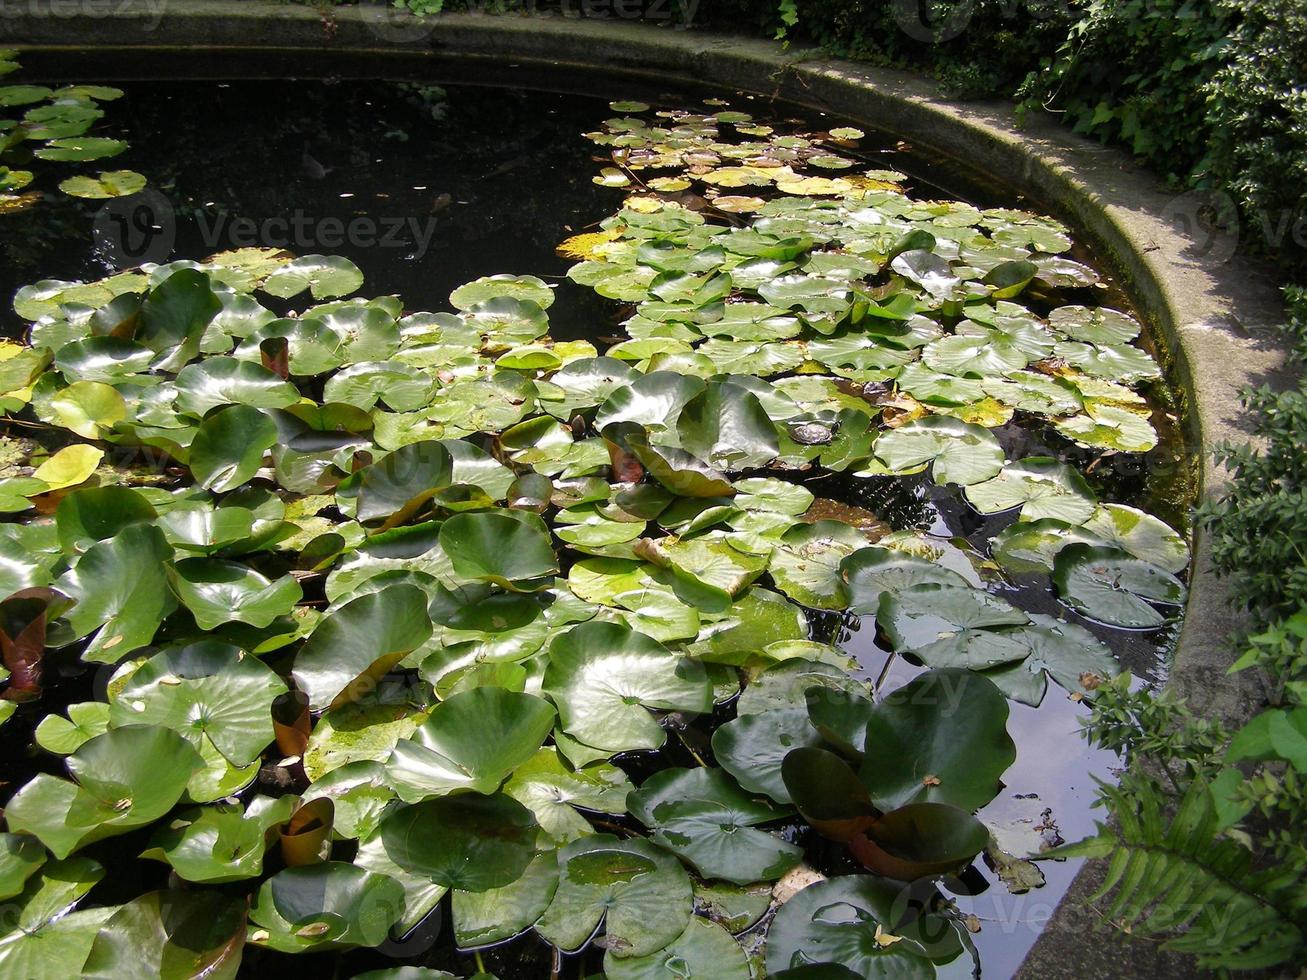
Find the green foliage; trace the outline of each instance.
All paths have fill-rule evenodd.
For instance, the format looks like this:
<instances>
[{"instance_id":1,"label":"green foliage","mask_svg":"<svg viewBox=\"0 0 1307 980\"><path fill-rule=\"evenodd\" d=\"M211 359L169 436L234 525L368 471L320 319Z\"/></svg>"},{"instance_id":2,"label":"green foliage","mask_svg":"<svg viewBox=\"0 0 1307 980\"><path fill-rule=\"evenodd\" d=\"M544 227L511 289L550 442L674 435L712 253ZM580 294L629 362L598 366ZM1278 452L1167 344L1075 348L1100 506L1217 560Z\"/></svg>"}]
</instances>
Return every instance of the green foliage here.
<instances>
[{"instance_id":1,"label":"green foliage","mask_svg":"<svg viewBox=\"0 0 1307 980\"><path fill-rule=\"evenodd\" d=\"M1243 401L1263 445L1224 446L1218 453L1218 460L1228 468L1233 479L1227 491L1215 500L1204 503L1198 511L1199 522L1211 531L1213 559L1220 573L1230 576L1233 595L1263 625L1307 605L1307 457L1301 435L1307 431L1307 388L1277 392L1264 387L1244 392Z\"/></svg>"},{"instance_id":2,"label":"green foliage","mask_svg":"<svg viewBox=\"0 0 1307 980\"><path fill-rule=\"evenodd\" d=\"M1168 800L1155 781L1131 776L1118 787L1103 786L1101 791L1117 822L1112 828L1100 824L1098 836L1051 853L1063 856L1110 858L1107 875L1094 900L1109 897L1104 914L1122 927L1144 935L1171 935L1164 948L1193 955L1203 968L1248 970L1276 966L1302 953L1301 915L1295 919L1292 896L1297 882L1278 869L1268 873L1253 871L1249 852L1238 840L1219 837L1220 819L1209 785L1202 779L1192 779L1172 817L1167 811Z\"/></svg>"},{"instance_id":3,"label":"green foliage","mask_svg":"<svg viewBox=\"0 0 1307 980\"><path fill-rule=\"evenodd\" d=\"M1058 111L1076 131L1123 144L1158 167L1167 176L1182 179L1204 159L1210 132L1194 123L1204 115L1205 86L1219 67L1228 22L1215 0L1091 0L1054 55L1032 71L1020 90L1029 108L1039 105Z\"/></svg>"}]
</instances>

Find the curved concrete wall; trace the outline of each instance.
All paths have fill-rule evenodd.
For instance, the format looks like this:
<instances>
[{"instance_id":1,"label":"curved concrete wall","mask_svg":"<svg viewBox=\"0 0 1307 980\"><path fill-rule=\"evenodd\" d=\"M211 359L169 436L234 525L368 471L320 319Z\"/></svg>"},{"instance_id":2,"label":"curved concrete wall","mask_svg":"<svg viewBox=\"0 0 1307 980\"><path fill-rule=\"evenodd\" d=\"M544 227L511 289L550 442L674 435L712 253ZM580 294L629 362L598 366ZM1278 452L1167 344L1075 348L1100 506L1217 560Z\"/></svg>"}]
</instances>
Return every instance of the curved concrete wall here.
<instances>
[{"instance_id":1,"label":"curved concrete wall","mask_svg":"<svg viewBox=\"0 0 1307 980\"><path fill-rule=\"evenodd\" d=\"M1184 416L1191 446L1201 454L1199 496L1218 494L1225 477L1210 461L1215 444L1249 439L1236 394L1245 384L1284 381L1283 356L1273 329L1282 311L1273 279L1242 254L1235 236L1203 229L1200 197L1169 192L1123 154L1077 137L1046 118L1020 125L1008 104L950 103L920 76L827 59L812 52L785 51L776 43L619 21L551 16L444 14L422 21L383 5L337 8L325 14L308 7L255 0L87 0L63 8L58 0L34 0L29 6L0 15L0 44L49 50L130 49L284 50L362 55L384 76L392 59L415 59L489 83L513 81L520 69L534 69L536 78L628 76L730 87L837 113L896 136L981 183L999 183L1070 222L1084 242L1120 276L1153 327L1169 375L1185 396ZM1224 675L1235 656L1227 640L1238 625L1201 539L1196 544L1189 602L1170 681L1200 712L1235 720L1256 710L1260 693ZM1191 965L1157 954L1155 943L1090 941L1094 918L1083 902L1099 871L1091 864L1085 868L1022 969L1021 976L1050 980L1057 977L1194 976Z\"/></svg>"}]
</instances>

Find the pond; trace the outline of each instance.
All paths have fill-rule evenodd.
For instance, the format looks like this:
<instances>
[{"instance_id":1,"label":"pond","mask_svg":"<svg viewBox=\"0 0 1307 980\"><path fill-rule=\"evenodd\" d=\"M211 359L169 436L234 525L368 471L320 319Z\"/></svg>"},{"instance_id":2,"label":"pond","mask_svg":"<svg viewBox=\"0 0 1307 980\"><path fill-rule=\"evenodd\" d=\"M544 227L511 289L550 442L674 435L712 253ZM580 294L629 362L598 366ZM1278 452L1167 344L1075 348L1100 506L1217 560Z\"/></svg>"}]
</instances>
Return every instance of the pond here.
<instances>
[{"instance_id":1,"label":"pond","mask_svg":"<svg viewBox=\"0 0 1307 980\"><path fill-rule=\"evenodd\" d=\"M3 315L0 594L8 682L3 740L8 825L0 884L23 911L22 933L0 939L0 967L31 976L114 973L141 941L178 974L271 976L289 967L342 978L402 965L500 976L723 977L1013 974L1079 863L1024 859L1093 831L1093 787L1117 762L1077 736L1095 689L1123 670L1160 682L1184 597L1187 477L1175 406L1126 296L1056 219L863 126L757 96L610 79L574 84L598 96L432 80L256 77L292 65L164 58L155 66L27 54L0 97L13 117L9 192L0 224ZM83 137L121 141L110 158L58 160Z\"/></svg>"}]
</instances>

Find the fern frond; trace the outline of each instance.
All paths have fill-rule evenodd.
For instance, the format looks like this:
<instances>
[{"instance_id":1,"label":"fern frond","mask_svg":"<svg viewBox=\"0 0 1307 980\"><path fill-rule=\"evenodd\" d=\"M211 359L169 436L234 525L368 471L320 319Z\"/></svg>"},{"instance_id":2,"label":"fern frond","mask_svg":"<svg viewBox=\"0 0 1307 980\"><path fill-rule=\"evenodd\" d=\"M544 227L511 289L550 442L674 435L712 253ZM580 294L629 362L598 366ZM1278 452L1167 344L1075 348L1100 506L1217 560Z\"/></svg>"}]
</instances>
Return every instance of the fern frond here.
<instances>
[{"instance_id":1,"label":"fern frond","mask_svg":"<svg viewBox=\"0 0 1307 980\"><path fill-rule=\"evenodd\" d=\"M1109 861L1104 883L1091 900L1107 899L1106 915L1124 928L1152 935L1173 933L1165 948L1195 956L1204 968L1248 970L1275 966L1301 953L1304 936L1290 914L1267 898L1279 889L1267 891L1268 875L1251 873L1251 853L1233 839L1218 837L1218 817L1210 790L1204 780L1194 779L1170 820L1164 810L1165 793L1102 785L1102 793L1117 821L1114 828L1099 823L1097 836L1050 852L1044 856L1105 858Z\"/></svg>"}]
</instances>

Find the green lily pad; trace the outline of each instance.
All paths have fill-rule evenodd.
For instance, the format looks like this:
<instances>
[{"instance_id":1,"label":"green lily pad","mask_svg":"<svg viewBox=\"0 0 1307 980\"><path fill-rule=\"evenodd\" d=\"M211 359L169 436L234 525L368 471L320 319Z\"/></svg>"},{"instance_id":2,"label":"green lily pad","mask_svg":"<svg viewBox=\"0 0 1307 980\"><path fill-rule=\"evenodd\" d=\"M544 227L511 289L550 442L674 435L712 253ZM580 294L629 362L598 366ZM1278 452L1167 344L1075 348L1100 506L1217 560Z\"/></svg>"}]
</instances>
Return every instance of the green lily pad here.
<instances>
[{"instance_id":1,"label":"green lily pad","mask_svg":"<svg viewBox=\"0 0 1307 980\"><path fill-rule=\"evenodd\" d=\"M291 796L276 798L256 795L247 809L238 804L223 803L184 812L175 820L156 831L142 857L167 862L181 879L201 883L221 883L257 877L262 873L264 852L278 825L288 821L296 807L296 798Z\"/></svg>"},{"instance_id":2,"label":"green lily pad","mask_svg":"<svg viewBox=\"0 0 1307 980\"><path fill-rule=\"evenodd\" d=\"M531 809L542 829L560 844L594 833L593 828L580 810L616 815L626 812L628 795L634 789L623 770L607 762L598 762L578 768L569 768L554 748L546 747L540 749L532 758L517 766L503 788L505 792Z\"/></svg>"},{"instance_id":3,"label":"green lily pad","mask_svg":"<svg viewBox=\"0 0 1307 980\"><path fill-rule=\"evenodd\" d=\"M536 855L520 877L507 885L478 892L454 891L451 900L456 942L461 949L485 947L515 937L530 928L547 909L556 892L560 873L558 858L554 851L545 851Z\"/></svg>"},{"instance_id":4,"label":"green lily pad","mask_svg":"<svg viewBox=\"0 0 1307 980\"><path fill-rule=\"evenodd\" d=\"M867 750L859 773L878 808L885 811L916 802L946 803L970 812L990 802L1000 791L1002 775L1016 758L1016 748L1005 727L1009 711L1006 698L989 680L965 669L929 670L878 703L871 712L867 735Z\"/></svg>"},{"instance_id":5,"label":"green lily pad","mask_svg":"<svg viewBox=\"0 0 1307 980\"><path fill-rule=\"evenodd\" d=\"M1128 552L1135 557L1158 566L1172 573L1179 573L1188 566L1190 554L1188 544L1180 534L1159 519L1138 509L1121 504L1109 503L1101 506L1084 524L1084 530L1098 536L1105 543Z\"/></svg>"},{"instance_id":6,"label":"green lily pad","mask_svg":"<svg viewBox=\"0 0 1307 980\"><path fill-rule=\"evenodd\" d=\"M621 959L651 955L677 939L690 922L693 890L689 878L676 859L641 838L622 840L607 834L595 834L568 844L557 852L560 871L559 883L552 902L535 926L539 934L566 952L578 951L603 924L606 948L614 957Z\"/></svg>"},{"instance_id":7,"label":"green lily pad","mask_svg":"<svg viewBox=\"0 0 1307 980\"><path fill-rule=\"evenodd\" d=\"M254 762L273 739L271 702L286 691L285 683L263 663L236 647L209 639L157 653L134 671L110 705L110 724L115 727L134 724L158 725L175 730L201 751L201 741L207 738L233 765L244 766Z\"/></svg>"},{"instance_id":8,"label":"green lily pad","mask_svg":"<svg viewBox=\"0 0 1307 980\"><path fill-rule=\"evenodd\" d=\"M275 422L260 409L247 405L230 405L212 412L201 423L190 446L189 466L196 480L202 487L218 492L233 490L249 481L262 465L265 454L278 443L278 431Z\"/></svg>"},{"instance_id":9,"label":"green lily pad","mask_svg":"<svg viewBox=\"0 0 1307 980\"><path fill-rule=\"evenodd\" d=\"M178 980L199 975L220 980L235 980L241 961L246 926L244 901L215 891L170 890L149 892L117 908L105 921L92 945L79 975L86 978L160 977L164 980Z\"/></svg>"},{"instance_id":10,"label":"green lily pad","mask_svg":"<svg viewBox=\"0 0 1307 980\"><path fill-rule=\"evenodd\" d=\"M261 288L271 295L284 299L296 296L307 288L315 299L321 299L343 296L355 291L363 284L364 276L354 263L341 256L308 255L296 259L280 267L265 280Z\"/></svg>"},{"instance_id":11,"label":"green lily pad","mask_svg":"<svg viewBox=\"0 0 1307 980\"><path fill-rule=\"evenodd\" d=\"M480 512L456 514L442 525L439 536L441 546L449 557L457 574L474 580L490 582L515 591L534 591L548 583L558 571L558 561L550 542L548 529L537 515L521 512Z\"/></svg>"},{"instance_id":12,"label":"green lily pad","mask_svg":"<svg viewBox=\"0 0 1307 980\"><path fill-rule=\"evenodd\" d=\"M794 526L781 537L781 544L771 556L769 571L779 589L801 604L819 609L841 609L848 605L846 586L841 574L841 563L846 557L867 545L865 537L853 527L841 521L822 520Z\"/></svg>"},{"instance_id":13,"label":"green lily pad","mask_svg":"<svg viewBox=\"0 0 1307 980\"><path fill-rule=\"evenodd\" d=\"M595 622L578 625L554 641L549 650L549 661L543 680L543 691L558 705L561 727L571 736L589 745L612 752L659 748L667 735L650 710L704 712L711 709L711 692L708 678L701 665L672 653L654 639L617 624Z\"/></svg>"},{"instance_id":14,"label":"green lily pad","mask_svg":"<svg viewBox=\"0 0 1307 980\"><path fill-rule=\"evenodd\" d=\"M896 594L919 585L966 588L969 584L960 574L938 563L894 549L872 546L852 553L841 561L840 573L847 585L850 598L849 607L852 612L864 614L878 612L883 596Z\"/></svg>"},{"instance_id":15,"label":"green lily pad","mask_svg":"<svg viewBox=\"0 0 1307 980\"><path fill-rule=\"evenodd\" d=\"M78 976L102 925L114 911L114 907L81 911L73 911L82 898L104 876L104 869L92 860L79 857L47 863L27 881L22 891L12 900L13 916L0 940L0 968L5 974L35 980L64 980L71 976Z\"/></svg>"},{"instance_id":16,"label":"green lily pad","mask_svg":"<svg viewBox=\"0 0 1307 980\"><path fill-rule=\"evenodd\" d=\"M427 612L426 594L413 585L395 584L351 600L324 617L296 656L293 674L298 688L308 695L311 707L319 709L356 699L369 691L378 679L430 636L432 627Z\"/></svg>"},{"instance_id":17,"label":"green lily pad","mask_svg":"<svg viewBox=\"0 0 1307 980\"><path fill-rule=\"evenodd\" d=\"M94 178L80 175L68 178L60 182L59 188L65 193L75 197L101 200L134 194L146 187L147 181L146 176L130 170L104 171Z\"/></svg>"},{"instance_id":18,"label":"green lily pad","mask_svg":"<svg viewBox=\"0 0 1307 980\"><path fill-rule=\"evenodd\" d=\"M652 840L693 866L701 875L742 884L781 877L801 860L804 850L755 827L787 816L789 811L749 796L721 769L665 769L650 777L628 800L629 811L653 832Z\"/></svg>"},{"instance_id":19,"label":"green lily pad","mask_svg":"<svg viewBox=\"0 0 1307 980\"><path fill-rule=\"evenodd\" d=\"M269 626L278 617L288 614L302 598L302 591L295 579L288 575L271 582L261 574L241 563L205 558L189 558L176 562L169 570L169 581L182 603L192 613L200 629L211 630L226 622L238 621L262 628Z\"/></svg>"},{"instance_id":20,"label":"green lily pad","mask_svg":"<svg viewBox=\"0 0 1307 980\"><path fill-rule=\"evenodd\" d=\"M930 956L944 958L943 951L906 933L933 935L934 930L913 930L897 922L901 886L870 876L848 875L813 883L782 905L768 930L766 964L769 975L811 964L843 965L856 976L878 980L933 980L936 972ZM957 945L957 938L949 928L944 934ZM948 944L948 938L938 942L938 946Z\"/></svg>"},{"instance_id":21,"label":"green lily pad","mask_svg":"<svg viewBox=\"0 0 1307 980\"><path fill-rule=\"evenodd\" d=\"M711 381L704 390L686 402L675 423L682 448L710 464L730 469L761 467L780 453L775 426L756 396L745 388L732 384Z\"/></svg>"},{"instance_id":22,"label":"green lily pad","mask_svg":"<svg viewBox=\"0 0 1307 980\"><path fill-rule=\"evenodd\" d=\"M55 584L56 590L76 601L65 618L75 637L80 638L94 634L83 654L85 661L113 663L151 641L161 622L177 605L166 582L165 563L172 555L172 549L157 526L133 523L112 537L91 546Z\"/></svg>"},{"instance_id":23,"label":"green lily pad","mask_svg":"<svg viewBox=\"0 0 1307 980\"><path fill-rule=\"evenodd\" d=\"M377 832L386 853L400 868L445 886L471 892L480 892L509 885L521 876L535 855L539 828L530 810L504 794L465 793L421 802L394 810L383 818Z\"/></svg>"},{"instance_id":24,"label":"green lily pad","mask_svg":"<svg viewBox=\"0 0 1307 980\"><path fill-rule=\"evenodd\" d=\"M1004 453L996 438L986 428L941 416L932 416L883 433L878 437L874 447L877 456L891 472L905 472L928 462L932 463L932 476L937 484L956 483L965 487L997 476L1005 461Z\"/></svg>"},{"instance_id":25,"label":"green lily pad","mask_svg":"<svg viewBox=\"0 0 1307 980\"><path fill-rule=\"evenodd\" d=\"M922 583L895 594L887 593L882 598L877 615L877 623L896 651L914 651L973 629L1025 625L1029 618L1000 597L978 589Z\"/></svg>"},{"instance_id":26,"label":"green lily pad","mask_svg":"<svg viewBox=\"0 0 1307 980\"><path fill-rule=\"evenodd\" d=\"M662 949L646 956L621 958L610 953L604 956L604 975L610 980L722 980L749 980L753 975L747 955L738 942L721 926L700 917L692 917L682 934Z\"/></svg>"},{"instance_id":27,"label":"green lily pad","mask_svg":"<svg viewBox=\"0 0 1307 980\"><path fill-rule=\"evenodd\" d=\"M301 396L295 386L258 364L227 357L212 357L183 367L174 382L177 392L176 405L183 411L201 418L215 407L230 404L246 405L256 408L285 408L297 402Z\"/></svg>"},{"instance_id":28,"label":"green lily pad","mask_svg":"<svg viewBox=\"0 0 1307 980\"><path fill-rule=\"evenodd\" d=\"M201 765L200 757L185 739L169 729L156 726L136 725L115 729L87 741L68 758L67 766L76 783L41 772L19 790L5 810L10 832L33 834L61 859L87 843L126 832L153 822L171 809L185 789L193 771Z\"/></svg>"},{"instance_id":29,"label":"green lily pad","mask_svg":"<svg viewBox=\"0 0 1307 980\"><path fill-rule=\"evenodd\" d=\"M823 744L823 737L812 724L806 707L789 707L740 716L720 726L713 735L711 743L715 760L747 790L765 795L779 803L791 803L792 799L783 779L782 768L785 757L791 750L806 746L815 747Z\"/></svg>"},{"instance_id":30,"label":"green lily pad","mask_svg":"<svg viewBox=\"0 0 1307 980\"><path fill-rule=\"evenodd\" d=\"M455 289L449 297L451 305L457 310L466 311L487 300L503 297L533 302L542 309L546 309L552 304L554 297L553 292L543 280L533 276L515 276L502 274L480 278Z\"/></svg>"},{"instance_id":31,"label":"green lily pad","mask_svg":"<svg viewBox=\"0 0 1307 980\"><path fill-rule=\"evenodd\" d=\"M124 141L101 137L69 136L49 140L45 146L34 151L34 155L44 160L82 162L114 156L124 151L128 144Z\"/></svg>"},{"instance_id":32,"label":"green lily pad","mask_svg":"<svg viewBox=\"0 0 1307 980\"><path fill-rule=\"evenodd\" d=\"M1149 629L1163 625L1167 619L1154 605L1175 607L1184 603L1187 594L1184 585L1168 571L1114 547L1073 544L1061 550L1054 561L1053 580L1060 597L1077 612L1094 621L1124 628Z\"/></svg>"},{"instance_id":33,"label":"green lily pad","mask_svg":"<svg viewBox=\"0 0 1307 980\"><path fill-rule=\"evenodd\" d=\"M1071 467L1046 457L1029 457L1019 461L1006 463L1000 473L989 480L965 487L965 497L980 513L991 514L1020 507L1020 521L1030 521L1051 518L1075 525L1083 524L1094 512L1098 501L1082 476Z\"/></svg>"},{"instance_id":34,"label":"green lily pad","mask_svg":"<svg viewBox=\"0 0 1307 980\"><path fill-rule=\"evenodd\" d=\"M1034 521L1019 521L1003 529L991 539L990 546L993 557L1003 568L1011 572L1051 572L1057 554L1070 544L1079 543L1101 545L1106 543L1102 538L1082 527L1073 526L1060 520L1043 519Z\"/></svg>"},{"instance_id":35,"label":"green lily pad","mask_svg":"<svg viewBox=\"0 0 1307 980\"><path fill-rule=\"evenodd\" d=\"M387 782L404 802L416 802L432 797L467 791L489 794L495 792L514 769L531 759L554 727L554 707L541 698L491 687L481 687L455 694L433 708L427 720L409 737L397 742L386 765Z\"/></svg>"},{"instance_id":36,"label":"green lily pad","mask_svg":"<svg viewBox=\"0 0 1307 980\"><path fill-rule=\"evenodd\" d=\"M404 911L403 887L390 877L342 862L330 861L310 866L286 868L263 882L248 915L255 928L250 931L247 941L286 953L357 946L374 947L385 941L392 925Z\"/></svg>"}]
</instances>

